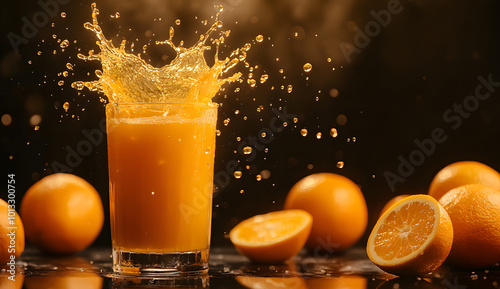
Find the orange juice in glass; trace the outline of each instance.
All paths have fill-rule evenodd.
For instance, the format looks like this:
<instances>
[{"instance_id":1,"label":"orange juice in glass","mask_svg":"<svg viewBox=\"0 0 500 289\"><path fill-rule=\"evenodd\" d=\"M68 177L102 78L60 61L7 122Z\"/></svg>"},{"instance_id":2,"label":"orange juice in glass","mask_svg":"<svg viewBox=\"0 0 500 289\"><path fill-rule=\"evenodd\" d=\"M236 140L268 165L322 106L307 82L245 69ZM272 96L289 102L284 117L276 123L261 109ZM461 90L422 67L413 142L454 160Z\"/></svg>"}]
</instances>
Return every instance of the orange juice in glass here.
<instances>
[{"instance_id":1,"label":"orange juice in glass","mask_svg":"<svg viewBox=\"0 0 500 289\"><path fill-rule=\"evenodd\" d=\"M208 260L210 240L214 154L217 104L167 103L110 103L106 107L110 191L110 203L113 263L114 272L125 274L176 274L206 272L208 268Z\"/></svg>"}]
</instances>

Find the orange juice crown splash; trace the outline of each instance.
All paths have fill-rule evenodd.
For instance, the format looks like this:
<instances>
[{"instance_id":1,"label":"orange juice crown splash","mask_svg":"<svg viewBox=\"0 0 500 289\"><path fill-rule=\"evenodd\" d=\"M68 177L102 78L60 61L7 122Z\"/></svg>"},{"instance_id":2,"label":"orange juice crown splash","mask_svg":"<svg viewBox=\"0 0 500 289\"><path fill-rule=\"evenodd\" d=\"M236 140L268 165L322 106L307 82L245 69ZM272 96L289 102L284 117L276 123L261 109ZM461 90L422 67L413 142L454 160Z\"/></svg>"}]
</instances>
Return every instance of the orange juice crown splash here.
<instances>
[{"instance_id":1,"label":"orange juice crown splash","mask_svg":"<svg viewBox=\"0 0 500 289\"><path fill-rule=\"evenodd\" d=\"M211 103L213 98L224 83L236 81L241 77L241 73L237 73L225 78L221 76L241 61L245 60L247 51L251 48L250 42L233 51L230 56L224 59L219 59L219 45L224 42L225 37L229 36L230 31L219 31L219 38L211 39L211 43L216 46L215 61L213 67L208 66L203 55L205 51L212 47L205 44L215 30L222 27L222 23L219 19L219 14L222 10L222 6L218 6L220 11L216 14L215 21L206 33L202 34L197 42L191 47L187 48L183 47L183 41L177 46L173 43L174 29L170 27L169 39L164 41L157 41L156 44L167 44L176 51L176 56L171 63L159 68L154 67L147 63L139 56L126 52L126 40L122 41L119 48L115 47L111 40L107 40L98 23L99 10L93 2L92 7L92 23L88 22L84 24L85 28L94 32L98 39L97 44L101 51L95 55L91 50L88 55L78 54L78 58L85 60L91 60L100 61L102 65L102 71L96 71L99 80L86 82L78 81L71 84L73 88L81 90L85 87L92 91L96 91L105 94L111 103L135 102L172 102L195 103Z\"/></svg>"}]
</instances>

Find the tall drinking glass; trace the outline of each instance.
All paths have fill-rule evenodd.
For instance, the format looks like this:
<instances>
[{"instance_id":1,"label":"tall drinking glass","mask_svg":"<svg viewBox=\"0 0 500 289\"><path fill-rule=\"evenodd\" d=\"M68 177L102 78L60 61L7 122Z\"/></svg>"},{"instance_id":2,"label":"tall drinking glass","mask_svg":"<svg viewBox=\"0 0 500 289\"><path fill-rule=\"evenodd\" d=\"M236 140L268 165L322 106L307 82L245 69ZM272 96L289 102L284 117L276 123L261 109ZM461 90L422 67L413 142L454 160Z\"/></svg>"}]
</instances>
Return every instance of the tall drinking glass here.
<instances>
[{"instance_id":1,"label":"tall drinking glass","mask_svg":"<svg viewBox=\"0 0 500 289\"><path fill-rule=\"evenodd\" d=\"M210 241L214 159L217 104L153 103L125 103L115 104L109 103L106 107L110 191L111 232L113 256L113 268L116 273L127 275L171 275L207 272Z\"/></svg>"}]
</instances>

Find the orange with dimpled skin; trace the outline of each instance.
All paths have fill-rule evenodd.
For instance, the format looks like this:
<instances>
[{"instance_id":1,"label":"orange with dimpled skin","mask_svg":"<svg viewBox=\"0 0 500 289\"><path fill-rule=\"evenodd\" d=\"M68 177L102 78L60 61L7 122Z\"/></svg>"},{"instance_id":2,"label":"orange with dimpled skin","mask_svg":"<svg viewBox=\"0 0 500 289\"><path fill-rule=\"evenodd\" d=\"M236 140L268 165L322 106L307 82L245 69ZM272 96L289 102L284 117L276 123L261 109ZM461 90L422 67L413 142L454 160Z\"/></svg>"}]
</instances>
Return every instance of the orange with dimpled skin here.
<instances>
[{"instance_id":1,"label":"orange with dimpled skin","mask_svg":"<svg viewBox=\"0 0 500 289\"><path fill-rule=\"evenodd\" d=\"M360 239L366 229L368 217L368 213L366 203L363 195L359 187L349 179L343 176L331 173L318 173L307 176L296 183L289 192L286 198L284 206L285 209L300 209L309 212L313 217L313 223L312 230L306 245L310 250L332 252L342 251L350 247Z\"/></svg>"},{"instance_id":2,"label":"orange with dimpled skin","mask_svg":"<svg viewBox=\"0 0 500 289\"><path fill-rule=\"evenodd\" d=\"M459 161L446 166L437 173L433 179L429 188L428 194L438 200L450 190L463 185L476 183L486 185L500 191L500 173L485 164L475 161Z\"/></svg>"},{"instance_id":3,"label":"orange with dimpled skin","mask_svg":"<svg viewBox=\"0 0 500 289\"><path fill-rule=\"evenodd\" d=\"M453 246L448 259L451 263L465 267L474 268L494 265L500 261L500 191L491 188L480 184L471 184L458 187L445 194L439 201L447 211L453 224L454 234Z\"/></svg>"},{"instance_id":4,"label":"orange with dimpled skin","mask_svg":"<svg viewBox=\"0 0 500 289\"><path fill-rule=\"evenodd\" d=\"M78 252L88 247L98 236L102 228L104 220L104 213L101 198L93 186L83 179L75 175L63 173L56 173L43 178L31 186L25 194L21 202L20 213L23 220L27 239L34 245L45 252L65 254Z\"/></svg>"}]
</instances>

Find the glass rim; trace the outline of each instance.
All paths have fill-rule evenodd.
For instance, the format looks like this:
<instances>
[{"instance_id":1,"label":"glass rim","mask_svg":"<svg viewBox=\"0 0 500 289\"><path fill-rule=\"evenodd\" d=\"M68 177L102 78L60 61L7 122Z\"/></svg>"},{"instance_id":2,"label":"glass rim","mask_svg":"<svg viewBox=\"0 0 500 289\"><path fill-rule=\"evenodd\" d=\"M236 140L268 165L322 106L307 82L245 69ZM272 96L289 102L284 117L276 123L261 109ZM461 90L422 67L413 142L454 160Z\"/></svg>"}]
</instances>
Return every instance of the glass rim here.
<instances>
[{"instance_id":1,"label":"glass rim","mask_svg":"<svg viewBox=\"0 0 500 289\"><path fill-rule=\"evenodd\" d=\"M144 106L142 105L161 106L170 105L173 106L193 106L206 107L215 108L219 107L219 104L215 102L211 103L194 103L174 102L118 102L114 103L107 103L106 106L112 106L116 107L123 106Z\"/></svg>"}]
</instances>

